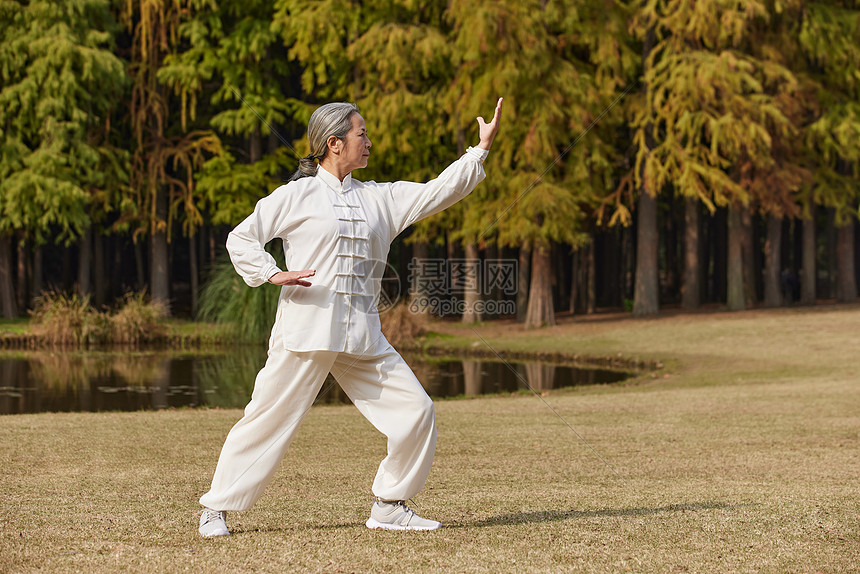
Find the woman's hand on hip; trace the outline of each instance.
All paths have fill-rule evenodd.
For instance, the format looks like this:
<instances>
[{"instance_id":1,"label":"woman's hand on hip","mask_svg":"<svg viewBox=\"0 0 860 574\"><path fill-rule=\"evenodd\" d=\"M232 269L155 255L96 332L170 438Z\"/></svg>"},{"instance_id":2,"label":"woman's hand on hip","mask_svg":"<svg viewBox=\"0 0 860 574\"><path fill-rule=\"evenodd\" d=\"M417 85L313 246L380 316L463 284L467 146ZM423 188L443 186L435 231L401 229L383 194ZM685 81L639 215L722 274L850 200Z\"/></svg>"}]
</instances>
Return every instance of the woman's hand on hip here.
<instances>
[{"instance_id":1,"label":"woman's hand on hip","mask_svg":"<svg viewBox=\"0 0 860 574\"><path fill-rule=\"evenodd\" d=\"M500 126L503 98L499 98L495 110L492 120L487 124L483 117L478 117L480 142L477 147L482 149L489 150L498 131Z\"/></svg>"},{"instance_id":2,"label":"woman's hand on hip","mask_svg":"<svg viewBox=\"0 0 860 574\"><path fill-rule=\"evenodd\" d=\"M310 282L303 279L316 275L316 270L303 270L301 271L281 271L269 277L268 282L274 284L284 286L297 285L306 287L311 286Z\"/></svg>"}]
</instances>

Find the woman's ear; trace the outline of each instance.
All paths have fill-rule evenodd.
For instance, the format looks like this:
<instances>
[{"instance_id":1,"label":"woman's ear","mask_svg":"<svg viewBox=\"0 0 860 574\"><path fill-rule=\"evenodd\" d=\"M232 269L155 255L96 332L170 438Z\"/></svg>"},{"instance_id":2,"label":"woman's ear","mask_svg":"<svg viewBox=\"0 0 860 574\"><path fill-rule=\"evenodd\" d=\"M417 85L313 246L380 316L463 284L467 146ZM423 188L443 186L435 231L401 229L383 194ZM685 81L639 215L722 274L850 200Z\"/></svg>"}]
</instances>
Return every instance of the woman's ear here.
<instances>
[{"instance_id":1,"label":"woman's ear","mask_svg":"<svg viewBox=\"0 0 860 574\"><path fill-rule=\"evenodd\" d=\"M335 154L339 154L340 146L340 140L336 136L332 135L327 138L326 144L328 150Z\"/></svg>"}]
</instances>

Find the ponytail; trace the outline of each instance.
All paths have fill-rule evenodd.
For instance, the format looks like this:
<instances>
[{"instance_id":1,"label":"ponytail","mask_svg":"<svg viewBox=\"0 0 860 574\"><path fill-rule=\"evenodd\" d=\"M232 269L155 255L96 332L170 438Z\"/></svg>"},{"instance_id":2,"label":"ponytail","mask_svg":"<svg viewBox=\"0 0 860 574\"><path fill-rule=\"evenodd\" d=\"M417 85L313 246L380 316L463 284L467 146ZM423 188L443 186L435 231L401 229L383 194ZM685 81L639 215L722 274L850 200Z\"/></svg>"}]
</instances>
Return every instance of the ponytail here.
<instances>
[{"instance_id":1,"label":"ponytail","mask_svg":"<svg viewBox=\"0 0 860 574\"><path fill-rule=\"evenodd\" d=\"M308 156L304 157L299 160L298 168L289 181L294 181L306 177L314 177L317 173L319 166L316 161L317 157L310 153Z\"/></svg>"}]
</instances>

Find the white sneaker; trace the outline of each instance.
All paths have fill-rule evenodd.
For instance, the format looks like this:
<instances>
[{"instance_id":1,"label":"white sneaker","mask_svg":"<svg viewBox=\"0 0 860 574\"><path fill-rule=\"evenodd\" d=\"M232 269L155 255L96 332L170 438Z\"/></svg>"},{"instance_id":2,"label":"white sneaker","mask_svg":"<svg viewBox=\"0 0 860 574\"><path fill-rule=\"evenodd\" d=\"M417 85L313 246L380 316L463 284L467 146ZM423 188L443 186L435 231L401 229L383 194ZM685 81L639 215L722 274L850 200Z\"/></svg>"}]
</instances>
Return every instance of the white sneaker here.
<instances>
[{"instance_id":1,"label":"white sneaker","mask_svg":"<svg viewBox=\"0 0 860 574\"><path fill-rule=\"evenodd\" d=\"M200 520L199 533L204 537L226 536L230 534L226 522L226 512L222 511L215 511L206 507L200 514Z\"/></svg>"},{"instance_id":2,"label":"white sneaker","mask_svg":"<svg viewBox=\"0 0 860 574\"><path fill-rule=\"evenodd\" d=\"M420 517L406 505L404 501L384 501L377 498L373 504L371 511L371 516L366 523L367 527L373 529L395 530L400 531L415 530L420 531L435 530L441 527L440 522L425 519Z\"/></svg>"}]
</instances>

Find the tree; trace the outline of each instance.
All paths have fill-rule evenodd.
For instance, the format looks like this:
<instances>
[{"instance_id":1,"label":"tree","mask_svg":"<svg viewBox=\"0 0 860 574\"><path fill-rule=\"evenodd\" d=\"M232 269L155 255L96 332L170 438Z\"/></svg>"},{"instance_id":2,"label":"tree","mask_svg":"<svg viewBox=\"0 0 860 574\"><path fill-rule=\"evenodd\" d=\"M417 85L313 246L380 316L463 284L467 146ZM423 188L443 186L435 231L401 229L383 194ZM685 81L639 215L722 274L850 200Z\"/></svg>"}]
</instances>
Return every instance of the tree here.
<instances>
[{"instance_id":1,"label":"tree","mask_svg":"<svg viewBox=\"0 0 860 574\"><path fill-rule=\"evenodd\" d=\"M189 122L198 123L197 129L210 128L215 154L206 159L188 186L195 186L197 206L187 206L183 229L193 247L196 228L204 222L198 214L204 210L209 212L212 223L234 225L251 211L255 202L276 187L295 166L297 155L288 139L299 123L294 120L297 116L303 118L301 132L307 120L306 106L290 94L290 78L295 75L286 57L286 50L272 21L275 11L273 4L267 1L240 2L235 0L223 0L217 3L198 2L193 13L181 22L179 33L183 41L179 50L166 56L157 77L179 94L182 104L182 123L184 132ZM196 257L192 257L192 307L196 308ZM201 107L205 114L205 123L195 122ZM264 137L269 143L264 150Z\"/></svg>"},{"instance_id":2,"label":"tree","mask_svg":"<svg viewBox=\"0 0 860 574\"><path fill-rule=\"evenodd\" d=\"M122 63L113 52L111 30L115 28L107 0L77 0L60 3L39 1L24 3L10 1L3 4L0 52L3 74L0 95L0 129L2 133L2 158L0 162L0 253L0 265L9 266L8 250L13 236L39 244L53 242L69 244L86 231L92 221L91 204L97 211L106 209L106 197L112 187L122 183L126 176L123 155L110 141L110 113L118 104L125 78ZM15 311L4 297L4 316L14 315ZM0 276L5 282L11 275L11 270L0 268ZM3 284L3 292L12 293L11 285Z\"/></svg>"},{"instance_id":3,"label":"tree","mask_svg":"<svg viewBox=\"0 0 860 574\"><path fill-rule=\"evenodd\" d=\"M130 192L120 204L123 213L119 228L134 224L133 238L148 236L150 240L150 286L152 298L170 308L169 250L174 222L180 218L188 233L203 222L195 191L194 173L210 156L222 153L220 139L209 129L186 131L186 97L190 94L178 83L170 84L171 75L162 71L168 55L178 50L181 38L180 29L185 18L192 20L197 1L193 0L171 3L149 2L129 2L123 6L122 21L131 35L129 71L132 81L130 105L130 124L134 146L131 165ZM179 106L171 98L171 86L184 98Z\"/></svg>"},{"instance_id":4,"label":"tree","mask_svg":"<svg viewBox=\"0 0 860 574\"><path fill-rule=\"evenodd\" d=\"M616 95L619 80L609 72L610 67L629 64L630 55L611 37L596 33L611 25L614 12L575 6L571 3L519 2L452 2L449 10L455 49L455 79L447 97L452 131L468 130L474 117L486 113L487 104L502 94L506 98L504 127L487 161L488 180L463 202L462 235L468 241L484 242L493 236L501 246L530 245L532 249L529 300L525 323L528 328L554 324L551 278L550 251L552 242L563 242L576 247L586 241L585 222L587 209L606 186L612 161L611 151L593 125Z\"/></svg>"},{"instance_id":5,"label":"tree","mask_svg":"<svg viewBox=\"0 0 860 574\"><path fill-rule=\"evenodd\" d=\"M774 136L789 137L793 126L786 115L780 95L791 92L796 81L786 66L754 54L757 26L769 18L768 8L763 2L728 3L717 0L689 3L650 0L638 3L633 22L647 48L652 33L655 40L643 63L643 82L647 87L643 102L635 103L634 140L636 147L636 165L631 171L639 194L655 195L668 190L704 203L712 213L721 204L741 209L758 199L756 186L747 181L747 173L773 171L774 158L772 143ZM729 308L744 307L742 265L730 262L729 293L740 294L740 300L732 297ZM651 270L647 288L636 293L652 301L656 270ZM642 314L654 312L653 303L642 305ZM650 229L654 226L652 215L640 227ZM740 247L730 245L730 254L740 257ZM729 242L740 241L740 234L729 232ZM656 258L648 257L648 265L656 265ZM780 189L779 193L790 194L791 189ZM629 177L622 185L630 186Z\"/></svg>"},{"instance_id":6,"label":"tree","mask_svg":"<svg viewBox=\"0 0 860 574\"><path fill-rule=\"evenodd\" d=\"M805 128L805 142L815 177L811 193L806 200L834 208L839 237L837 244L837 299L841 301L856 301L857 289L854 266L853 225L856 218L860 193L860 146L860 80L855 73L860 65L860 18L855 1L828 1L805 5L798 9L803 19L798 36L802 61L808 65L800 70L812 81L816 107L813 111L813 119Z\"/></svg>"},{"instance_id":7,"label":"tree","mask_svg":"<svg viewBox=\"0 0 860 574\"><path fill-rule=\"evenodd\" d=\"M701 274L699 266L700 226L699 202L692 198L685 198L684 203L685 212L684 227L684 260L682 286L682 296L681 307L685 310L694 310L699 307L701 290L700 279Z\"/></svg>"},{"instance_id":8,"label":"tree","mask_svg":"<svg viewBox=\"0 0 860 574\"><path fill-rule=\"evenodd\" d=\"M362 15L359 31L345 52L353 68L351 88L357 96L357 102L366 116L369 133L373 141L373 164L361 174L368 179L428 181L465 150L465 140L447 129L447 111L442 102L453 77L451 58L452 50L448 37L450 26L445 22L443 5L435 2L400 1L368 7ZM459 227L461 205L457 204L432 219L419 222L405 241L412 244L416 259L426 258L429 242L459 241L455 234ZM426 284L417 275L427 268L422 260L411 268L413 286L422 286ZM423 304L429 300L418 298Z\"/></svg>"}]
</instances>

